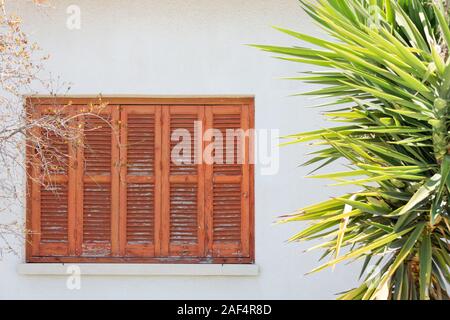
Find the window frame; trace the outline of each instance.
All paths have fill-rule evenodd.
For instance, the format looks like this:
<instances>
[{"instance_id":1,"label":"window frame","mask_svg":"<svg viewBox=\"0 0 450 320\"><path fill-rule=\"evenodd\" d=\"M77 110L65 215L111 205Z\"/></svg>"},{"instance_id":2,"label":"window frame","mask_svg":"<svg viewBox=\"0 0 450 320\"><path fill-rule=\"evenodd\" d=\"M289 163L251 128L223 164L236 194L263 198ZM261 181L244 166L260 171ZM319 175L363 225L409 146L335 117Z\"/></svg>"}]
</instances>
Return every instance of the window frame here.
<instances>
[{"instance_id":1,"label":"window frame","mask_svg":"<svg viewBox=\"0 0 450 320\"><path fill-rule=\"evenodd\" d=\"M29 263L169 263L184 264L198 263L221 264L253 264L255 261L255 217L254 164L250 163L248 176L249 190L248 198L249 230L249 257L184 257L180 256L158 257L85 257L81 256L73 257L45 256L39 256L33 255L33 249L32 234L28 233L26 237L26 262ZM155 105L162 106L162 108L173 105L180 106L221 106L226 105L241 106L245 105L248 106L248 126L251 130L255 128L255 108L254 97L250 96L174 96L176 97L156 96L151 97L143 96L108 96L100 98L104 102L108 102L109 105L140 105L144 106ZM77 105L86 105L90 103L98 103L100 97L96 96L76 96L66 97L44 96L25 97L25 109L30 112L33 105L46 105L53 104L66 105L70 104ZM32 184L30 181L31 167L28 163L27 170L26 197L26 224L27 230L31 230L32 208ZM247 150L251 160L254 155L254 145L248 145ZM30 146L26 147L26 159L29 159L32 151Z\"/></svg>"}]
</instances>

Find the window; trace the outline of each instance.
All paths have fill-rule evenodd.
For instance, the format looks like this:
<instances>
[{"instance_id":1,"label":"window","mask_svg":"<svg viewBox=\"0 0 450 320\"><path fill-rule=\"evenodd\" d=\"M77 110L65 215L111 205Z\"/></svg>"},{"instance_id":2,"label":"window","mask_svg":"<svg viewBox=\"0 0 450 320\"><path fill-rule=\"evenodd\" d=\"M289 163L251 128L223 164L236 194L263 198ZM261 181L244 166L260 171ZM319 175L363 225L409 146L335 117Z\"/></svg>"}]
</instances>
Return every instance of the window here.
<instances>
[{"instance_id":1,"label":"window","mask_svg":"<svg viewBox=\"0 0 450 320\"><path fill-rule=\"evenodd\" d=\"M74 115L72 124L83 129L82 143L64 141L47 133L48 147L65 156L59 165L45 167L48 173L43 175L42 163L37 160L29 167L27 212L27 222L30 232L27 250L27 262L81 262L180 263L254 263L253 173L251 139L246 131L253 128L254 110L253 98L102 98L109 103L97 115L81 113L92 102L87 98L28 98L28 107L33 117L38 118L61 107ZM28 159L40 159L34 153L47 151L29 146L27 154ZM205 161L209 149L214 161ZM226 141L215 143L221 133ZM186 140L190 136L196 139Z\"/></svg>"}]
</instances>

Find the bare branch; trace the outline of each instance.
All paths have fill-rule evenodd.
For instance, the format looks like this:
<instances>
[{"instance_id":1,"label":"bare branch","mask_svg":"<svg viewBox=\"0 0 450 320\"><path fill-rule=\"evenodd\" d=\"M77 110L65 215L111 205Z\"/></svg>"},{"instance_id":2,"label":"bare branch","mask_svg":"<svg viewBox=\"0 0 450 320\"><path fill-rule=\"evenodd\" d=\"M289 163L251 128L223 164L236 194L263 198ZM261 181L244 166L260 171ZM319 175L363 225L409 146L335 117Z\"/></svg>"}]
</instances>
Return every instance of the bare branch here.
<instances>
[{"instance_id":1,"label":"bare branch","mask_svg":"<svg viewBox=\"0 0 450 320\"><path fill-rule=\"evenodd\" d=\"M39 109L40 117L34 116L36 110L32 109L27 111L24 107L22 92L34 92L33 88L43 88L50 94L54 94L53 90L55 83L51 78L47 79L43 77L44 66L49 57L43 54L38 45L30 41L26 33L22 31L22 22L20 18L8 12L7 7L8 0L0 0L0 169L0 227L0 252L19 252L14 244L25 239L23 218L25 193L25 181L22 177L27 176L29 172L28 168L38 164L40 174L29 178L47 188L51 179L47 179L50 175L66 170L70 159L69 145L74 145L78 147L89 147L82 145L83 129L78 125L80 116L93 116L101 118L108 124L108 119L103 119L100 113L106 104L100 100L97 105L91 105L76 114L69 112L70 106L46 106L46 112ZM49 1L43 0L30 0L39 5L46 5ZM25 158L25 152L27 148L32 151L30 158ZM32 106L32 108L39 108L43 106Z\"/></svg>"}]
</instances>

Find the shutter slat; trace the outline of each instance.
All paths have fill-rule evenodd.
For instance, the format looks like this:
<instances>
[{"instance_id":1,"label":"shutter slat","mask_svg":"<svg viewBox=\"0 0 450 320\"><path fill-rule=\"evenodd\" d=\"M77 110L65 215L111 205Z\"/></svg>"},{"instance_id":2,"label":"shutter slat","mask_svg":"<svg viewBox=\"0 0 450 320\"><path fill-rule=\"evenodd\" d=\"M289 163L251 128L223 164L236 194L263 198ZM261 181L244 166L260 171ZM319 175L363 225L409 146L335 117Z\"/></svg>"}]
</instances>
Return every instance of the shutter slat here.
<instances>
[{"instance_id":1,"label":"shutter slat","mask_svg":"<svg viewBox=\"0 0 450 320\"><path fill-rule=\"evenodd\" d=\"M195 152L198 152L194 139L195 122L198 121L198 114L177 114L170 117L170 133L171 137L170 142L171 157L170 166L170 175L197 175L197 165L194 163L195 159ZM177 144L186 150L187 156L183 153L178 154L172 152ZM189 133L190 137L192 137L191 141L179 140L174 140L175 136L173 135L178 135L179 132L180 139L183 139L185 133ZM188 154L190 149L190 155Z\"/></svg>"},{"instance_id":2,"label":"shutter slat","mask_svg":"<svg viewBox=\"0 0 450 320\"><path fill-rule=\"evenodd\" d=\"M111 200L110 184L93 184L85 183L84 190L83 227L83 238L84 242L96 241L109 242L111 241Z\"/></svg>"},{"instance_id":3,"label":"shutter slat","mask_svg":"<svg viewBox=\"0 0 450 320\"><path fill-rule=\"evenodd\" d=\"M240 242L241 224L241 188L240 184L221 184L215 183L213 187L214 196L213 201L213 241L219 241ZM230 220L234 220L235 224L229 224Z\"/></svg>"},{"instance_id":4,"label":"shutter slat","mask_svg":"<svg viewBox=\"0 0 450 320\"><path fill-rule=\"evenodd\" d=\"M227 145L231 142L227 141L227 130L238 130L242 128L241 123L241 114L214 114L213 119L213 128L221 131L223 139L223 149L216 152L222 159L222 163L218 164L215 163L213 167L214 175L236 175L238 176L242 174L242 166L238 162L238 139L234 138L233 145L233 150L228 150ZM232 160L230 164L228 159L228 155L232 155Z\"/></svg>"},{"instance_id":5,"label":"shutter slat","mask_svg":"<svg viewBox=\"0 0 450 320\"><path fill-rule=\"evenodd\" d=\"M127 165L128 175L153 176L155 155L155 114L135 114L129 113L127 119Z\"/></svg>"},{"instance_id":6,"label":"shutter slat","mask_svg":"<svg viewBox=\"0 0 450 320\"><path fill-rule=\"evenodd\" d=\"M84 165L85 175L109 175L111 172L112 145L111 141L112 139L112 130L107 121L111 120L109 115L104 116L88 115L85 118Z\"/></svg>"},{"instance_id":7,"label":"shutter slat","mask_svg":"<svg viewBox=\"0 0 450 320\"><path fill-rule=\"evenodd\" d=\"M68 240L68 188L66 184L62 185L41 186L41 190L41 242L45 243L48 242L59 242L66 243Z\"/></svg>"},{"instance_id":8,"label":"shutter slat","mask_svg":"<svg viewBox=\"0 0 450 320\"><path fill-rule=\"evenodd\" d=\"M176 244L193 244L197 243L198 231L198 223L197 216L198 214L197 199L198 190L196 185L175 184L171 184L170 191L170 242Z\"/></svg>"},{"instance_id":9,"label":"shutter slat","mask_svg":"<svg viewBox=\"0 0 450 320\"><path fill-rule=\"evenodd\" d=\"M127 189L127 223L126 234L128 243L153 243L154 241L154 185L152 184L128 184Z\"/></svg>"}]
</instances>

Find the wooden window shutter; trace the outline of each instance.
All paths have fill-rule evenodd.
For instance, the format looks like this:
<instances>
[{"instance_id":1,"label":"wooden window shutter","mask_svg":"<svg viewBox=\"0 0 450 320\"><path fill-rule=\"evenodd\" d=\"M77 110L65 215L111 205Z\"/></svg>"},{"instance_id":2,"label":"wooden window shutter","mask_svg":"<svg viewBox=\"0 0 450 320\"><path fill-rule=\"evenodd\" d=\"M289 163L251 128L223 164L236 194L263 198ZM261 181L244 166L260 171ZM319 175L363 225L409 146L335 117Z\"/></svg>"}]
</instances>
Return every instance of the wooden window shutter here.
<instances>
[{"instance_id":1,"label":"wooden window shutter","mask_svg":"<svg viewBox=\"0 0 450 320\"><path fill-rule=\"evenodd\" d=\"M120 250L122 256L152 257L159 254L160 240L160 212L161 182L160 178L161 172L160 168L161 132L161 108L153 106L133 106L122 106L121 115L121 160L120 183L120 240L121 246Z\"/></svg>"},{"instance_id":2,"label":"wooden window shutter","mask_svg":"<svg viewBox=\"0 0 450 320\"><path fill-rule=\"evenodd\" d=\"M252 230L251 209L250 204L252 196L250 188L251 164L249 164L249 138L247 130L251 127L251 119L248 105L241 106L211 106L206 109L206 129L212 128L220 132L223 138L222 144L217 145L214 151L217 158L212 164L207 165L206 172L206 183L205 187L206 201L208 243L207 247L208 255L221 258L236 257L250 257Z\"/></svg>"},{"instance_id":3,"label":"wooden window shutter","mask_svg":"<svg viewBox=\"0 0 450 320\"><path fill-rule=\"evenodd\" d=\"M78 237L77 252L83 256L92 257L119 256L119 232L118 228L119 214L119 163L119 145L118 136L119 108L115 106L108 106L98 113L84 115L80 120L84 130L83 148L78 148L77 214L77 233Z\"/></svg>"},{"instance_id":4,"label":"wooden window shutter","mask_svg":"<svg viewBox=\"0 0 450 320\"><path fill-rule=\"evenodd\" d=\"M162 243L161 252L163 256L188 256L201 257L204 253L204 241L203 188L204 174L201 163L196 163L196 159L200 156L203 148L203 144L194 138L196 128L203 123L204 107L174 106L163 107L163 124L162 179L163 183L162 222ZM175 139L179 136L179 140Z\"/></svg>"},{"instance_id":5,"label":"wooden window shutter","mask_svg":"<svg viewBox=\"0 0 450 320\"><path fill-rule=\"evenodd\" d=\"M75 174L73 169L75 157L72 144L65 141L53 131L40 128L35 128L32 134L39 138L40 144L28 145L28 155L31 159L31 167L30 174L32 182L30 186L31 196L31 236L33 245L32 254L38 256L66 256L74 253L75 243L74 225L75 209ZM62 106L41 105L34 107L32 117L36 119L50 115ZM69 107L65 112L71 112Z\"/></svg>"}]
</instances>

